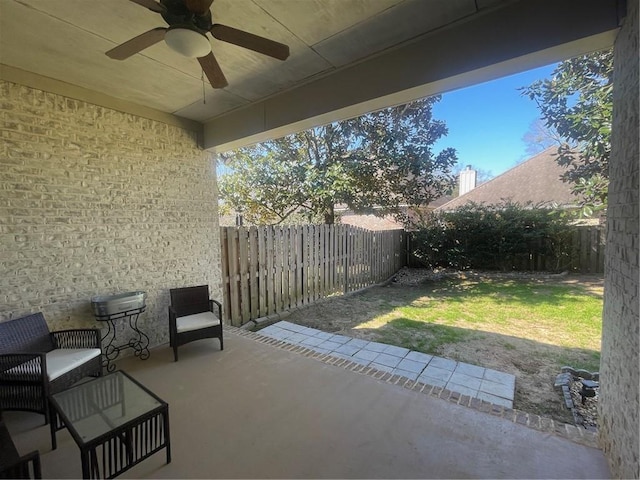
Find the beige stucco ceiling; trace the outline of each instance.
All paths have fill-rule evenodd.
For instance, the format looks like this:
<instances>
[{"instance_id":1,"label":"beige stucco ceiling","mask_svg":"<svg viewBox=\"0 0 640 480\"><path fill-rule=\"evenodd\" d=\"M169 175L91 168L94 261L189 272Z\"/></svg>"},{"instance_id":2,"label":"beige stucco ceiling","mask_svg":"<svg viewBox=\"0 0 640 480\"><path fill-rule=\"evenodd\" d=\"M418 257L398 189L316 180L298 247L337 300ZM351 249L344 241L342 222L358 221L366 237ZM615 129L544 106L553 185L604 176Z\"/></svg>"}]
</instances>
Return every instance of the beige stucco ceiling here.
<instances>
[{"instance_id":1,"label":"beige stucco ceiling","mask_svg":"<svg viewBox=\"0 0 640 480\"><path fill-rule=\"evenodd\" d=\"M203 122L229 111L291 88L296 85L358 61L485 9L502 1L446 0L215 0L211 9L215 21L279 41L290 46L292 56L284 62L211 38L212 48L229 82L228 88L215 90L204 81L204 97L201 68L196 60L180 56L161 42L124 61L111 60L104 53L115 46L145 31L166 24L160 15L127 0L0 0L0 63L183 117Z\"/></svg>"},{"instance_id":2,"label":"beige stucco ceiling","mask_svg":"<svg viewBox=\"0 0 640 480\"><path fill-rule=\"evenodd\" d=\"M291 56L284 62L211 38L211 46L229 83L224 89L212 89L195 60L178 55L161 42L123 61L110 59L105 52L135 36L153 28L166 26L162 16L128 0L0 0L0 77L153 118L182 122L203 134L203 147L223 150L362 113L534 67L611 45L618 25L621 0L214 0L212 8L214 23L221 23L284 43L290 46Z\"/></svg>"}]
</instances>

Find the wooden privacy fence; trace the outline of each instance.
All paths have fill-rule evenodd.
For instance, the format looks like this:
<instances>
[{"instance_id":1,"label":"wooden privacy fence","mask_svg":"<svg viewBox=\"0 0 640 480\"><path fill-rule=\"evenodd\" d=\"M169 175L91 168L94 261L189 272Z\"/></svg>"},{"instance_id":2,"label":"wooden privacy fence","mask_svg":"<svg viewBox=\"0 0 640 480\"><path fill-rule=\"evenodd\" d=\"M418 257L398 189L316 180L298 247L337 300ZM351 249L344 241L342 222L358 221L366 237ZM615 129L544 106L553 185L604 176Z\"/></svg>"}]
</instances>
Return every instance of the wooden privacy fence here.
<instances>
[{"instance_id":1,"label":"wooden privacy fence","mask_svg":"<svg viewBox=\"0 0 640 480\"><path fill-rule=\"evenodd\" d=\"M570 266L570 270L581 273L604 273L604 266L606 235L606 229L604 225L598 225L596 226L581 226L576 228L573 233L571 239L572 243L573 255Z\"/></svg>"},{"instance_id":2,"label":"wooden privacy fence","mask_svg":"<svg viewBox=\"0 0 640 480\"><path fill-rule=\"evenodd\" d=\"M604 273L605 226L600 225L596 226L582 226L574 227L568 232L564 240L567 243L556 245L556 249L562 251L548 254L533 253L521 255L514 258L512 264L509 269L520 271L542 271L546 272L567 271L575 273L589 274Z\"/></svg>"},{"instance_id":3,"label":"wooden privacy fence","mask_svg":"<svg viewBox=\"0 0 640 480\"><path fill-rule=\"evenodd\" d=\"M221 257L225 320L235 326L298 306L309 304L329 295L357 290L386 280L406 264L406 236L404 230L370 231L346 225L306 225L285 227L264 226L260 227L221 227Z\"/></svg>"}]
</instances>

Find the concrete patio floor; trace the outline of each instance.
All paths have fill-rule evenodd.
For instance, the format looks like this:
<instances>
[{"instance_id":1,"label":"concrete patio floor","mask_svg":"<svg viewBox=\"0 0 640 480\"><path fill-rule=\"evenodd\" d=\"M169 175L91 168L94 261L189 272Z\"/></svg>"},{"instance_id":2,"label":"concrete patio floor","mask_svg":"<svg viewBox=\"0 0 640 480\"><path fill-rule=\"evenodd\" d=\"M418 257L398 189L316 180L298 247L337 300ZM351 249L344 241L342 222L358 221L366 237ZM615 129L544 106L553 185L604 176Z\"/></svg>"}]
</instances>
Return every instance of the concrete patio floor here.
<instances>
[{"instance_id":1,"label":"concrete patio floor","mask_svg":"<svg viewBox=\"0 0 640 480\"><path fill-rule=\"evenodd\" d=\"M122 478L610 478L603 452L551 433L536 430L507 419L425 394L273 345L266 344L233 329L225 333L225 350L220 352L217 340L201 340L180 348L180 362L174 363L168 345L152 350L151 358L145 361L130 357L118 362L120 367L169 403L173 462L167 465L161 451L124 474ZM76 478L81 476L79 450L66 430L58 433L58 450L51 451L48 427L43 426L43 416L24 412L6 412L3 416L20 452L40 450L43 478Z\"/></svg>"}]
</instances>

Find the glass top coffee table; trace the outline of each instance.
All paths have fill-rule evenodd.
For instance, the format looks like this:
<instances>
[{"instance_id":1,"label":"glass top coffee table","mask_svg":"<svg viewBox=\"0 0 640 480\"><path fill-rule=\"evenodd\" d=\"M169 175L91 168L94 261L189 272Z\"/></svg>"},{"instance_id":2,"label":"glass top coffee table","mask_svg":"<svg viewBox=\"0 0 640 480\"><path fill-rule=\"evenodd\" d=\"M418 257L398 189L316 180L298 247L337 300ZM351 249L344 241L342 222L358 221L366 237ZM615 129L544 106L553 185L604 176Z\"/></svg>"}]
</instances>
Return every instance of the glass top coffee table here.
<instances>
[{"instance_id":1,"label":"glass top coffee table","mask_svg":"<svg viewBox=\"0 0 640 480\"><path fill-rule=\"evenodd\" d=\"M124 372L117 371L107 375L93 379L53 395L49 399L51 418L50 424L52 445L53 450L57 447L56 431L66 427L80 449L83 478L113 478L165 447L167 464L171 462L169 427L168 404Z\"/></svg>"}]
</instances>

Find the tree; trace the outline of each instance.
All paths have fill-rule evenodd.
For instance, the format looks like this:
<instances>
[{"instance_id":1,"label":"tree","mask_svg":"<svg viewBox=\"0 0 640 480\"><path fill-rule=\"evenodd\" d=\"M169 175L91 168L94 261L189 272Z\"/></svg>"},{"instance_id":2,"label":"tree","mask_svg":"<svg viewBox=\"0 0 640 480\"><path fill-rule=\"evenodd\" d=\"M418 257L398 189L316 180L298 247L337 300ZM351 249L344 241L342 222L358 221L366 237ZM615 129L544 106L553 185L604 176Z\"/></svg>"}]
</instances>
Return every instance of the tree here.
<instances>
[{"instance_id":1,"label":"tree","mask_svg":"<svg viewBox=\"0 0 640 480\"><path fill-rule=\"evenodd\" d=\"M522 89L523 93L537 103L546 126L560 135L564 142L558 149L558 163L568 168L563 177L564 181L573 183L574 193L581 196L585 214L589 215L593 210L606 207L608 180L608 166L610 151L610 139L612 118L613 62L613 50L606 50L585 55L561 62L553 72L551 78L537 81Z\"/></svg>"},{"instance_id":2,"label":"tree","mask_svg":"<svg viewBox=\"0 0 640 480\"><path fill-rule=\"evenodd\" d=\"M330 224L335 222L334 205L343 203L356 212L366 212L377 206L375 214L391 214L401 219L403 204L414 206L425 205L449 191L455 180L450 170L457 161L455 149L447 148L436 154L432 152L432 145L448 132L445 123L432 118L432 105L441 99L436 96L297 133L221 155L222 159L232 172L220 178L219 187L225 210L241 212L249 222L278 224L290 220L295 216L302 216L309 221L321 221Z\"/></svg>"},{"instance_id":3,"label":"tree","mask_svg":"<svg viewBox=\"0 0 640 480\"><path fill-rule=\"evenodd\" d=\"M554 129L547 126L542 119L538 118L530 124L528 131L524 135L522 139L526 145L526 152L530 157L538 154L552 146L560 146L567 142Z\"/></svg>"}]
</instances>

